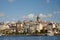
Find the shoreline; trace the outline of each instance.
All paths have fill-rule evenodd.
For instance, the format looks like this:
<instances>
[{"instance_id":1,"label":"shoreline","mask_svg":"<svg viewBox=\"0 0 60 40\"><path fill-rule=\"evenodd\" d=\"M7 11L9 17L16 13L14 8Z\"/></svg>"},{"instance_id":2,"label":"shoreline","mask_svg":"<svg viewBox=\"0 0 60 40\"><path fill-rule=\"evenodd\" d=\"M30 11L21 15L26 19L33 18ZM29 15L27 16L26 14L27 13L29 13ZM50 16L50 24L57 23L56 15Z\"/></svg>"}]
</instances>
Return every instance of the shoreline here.
<instances>
[{"instance_id":1,"label":"shoreline","mask_svg":"<svg viewBox=\"0 0 60 40\"><path fill-rule=\"evenodd\" d=\"M3 36L49 36L45 34L21 34L23 35L19 34L15 34L17 35L0 35Z\"/></svg>"},{"instance_id":2,"label":"shoreline","mask_svg":"<svg viewBox=\"0 0 60 40\"><path fill-rule=\"evenodd\" d=\"M59 34L55 35L57 34L52 35L44 34L11 34L9 35L0 35L1 36L60 36Z\"/></svg>"}]
</instances>

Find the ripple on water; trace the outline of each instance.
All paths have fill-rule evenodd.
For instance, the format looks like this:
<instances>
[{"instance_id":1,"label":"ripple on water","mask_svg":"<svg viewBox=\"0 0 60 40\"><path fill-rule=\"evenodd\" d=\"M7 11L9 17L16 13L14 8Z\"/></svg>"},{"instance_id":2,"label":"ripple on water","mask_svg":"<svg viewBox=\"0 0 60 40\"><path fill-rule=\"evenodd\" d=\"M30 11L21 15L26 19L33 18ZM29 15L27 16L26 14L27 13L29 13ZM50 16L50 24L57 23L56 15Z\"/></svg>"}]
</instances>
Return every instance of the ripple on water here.
<instances>
[{"instance_id":1,"label":"ripple on water","mask_svg":"<svg viewBox=\"0 0 60 40\"><path fill-rule=\"evenodd\" d=\"M0 40L60 40L60 36L2 36L1 35Z\"/></svg>"}]
</instances>

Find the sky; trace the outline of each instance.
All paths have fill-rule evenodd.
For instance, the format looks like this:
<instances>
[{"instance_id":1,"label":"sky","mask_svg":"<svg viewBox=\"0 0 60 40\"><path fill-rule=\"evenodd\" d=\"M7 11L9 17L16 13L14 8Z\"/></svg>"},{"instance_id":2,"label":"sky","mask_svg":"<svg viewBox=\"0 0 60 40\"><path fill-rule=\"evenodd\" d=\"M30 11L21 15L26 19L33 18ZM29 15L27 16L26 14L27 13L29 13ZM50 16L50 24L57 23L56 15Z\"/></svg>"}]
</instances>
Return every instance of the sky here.
<instances>
[{"instance_id":1,"label":"sky","mask_svg":"<svg viewBox=\"0 0 60 40\"><path fill-rule=\"evenodd\" d=\"M60 0L0 0L0 21L11 21L24 20L28 19L27 20L29 19L30 20L35 20L37 15L39 15L42 21L43 20L57 22L59 22L60 24Z\"/></svg>"}]
</instances>

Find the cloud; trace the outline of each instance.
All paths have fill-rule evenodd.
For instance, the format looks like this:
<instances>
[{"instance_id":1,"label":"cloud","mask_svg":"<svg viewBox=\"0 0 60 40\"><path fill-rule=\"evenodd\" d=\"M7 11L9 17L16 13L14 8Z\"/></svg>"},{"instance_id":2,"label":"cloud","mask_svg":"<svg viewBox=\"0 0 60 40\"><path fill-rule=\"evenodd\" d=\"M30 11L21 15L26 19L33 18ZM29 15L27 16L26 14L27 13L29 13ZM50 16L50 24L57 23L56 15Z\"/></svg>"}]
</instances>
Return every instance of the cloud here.
<instances>
[{"instance_id":1,"label":"cloud","mask_svg":"<svg viewBox=\"0 0 60 40\"><path fill-rule=\"evenodd\" d=\"M32 19L38 16L36 14L36 16L32 13L30 14L29 14L25 16L24 16L20 18L26 19L27 18ZM50 14L45 15L41 13L40 12L39 17L44 18L48 18L53 16L54 15Z\"/></svg>"},{"instance_id":2,"label":"cloud","mask_svg":"<svg viewBox=\"0 0 60 40\"><path fill-rule=\"evenodd\" d=\"M53 17L52 16L54 15L50 14L45 15L41 13L38 15L43 18Z\"/></svg>"},{"instance_id":3,"label":"cloud","mask_svg":"<svg viewBox=\"0 0 60 40\"><path fill-rule=\"evenodd\" d=\"M4 13L0 13L0 17L4 17L6 15Z\"/></svg>"},{"instance_id":4,"label":"cloud","mask_svg":"<svg viewBox=\"0 0 60 40\"><path fill-rule=\"evenodd\" d=\"M60 13L60 11L54 11L53 13L55 14Z\"/></svg>"},{"instance_id":5,"label":"cloud","mask_svg":"<svg viewBox=\"0 0 60 40\"><path fill-rule=\"evenodd\" d=\"M46 15L45 15L41 13L40 12L39 17L46 17Z\"/></svg>"},{"instance_id":6,"label":"cloud","mask_svg":"<svg viewBox=\"0 0 60 40\"><path fill-rule=\"evenodd\" d=\"M50 14L45 15L48 17L52 17L54 15Z\"/></svg>"},{"instance_id":7,"label":"cloud","mask_svg":"<svg viewBox=\"0 0 60 40\"><path fill-rule=\"evenodd\" d=\"M12 3L13 2L15 1L13 0L8 0L8 2Z\"/></svg>"},{"instance_id":8,"label":"cloud","mask_svg":"<svg viewBox=\"0 0 60 40\"><path fill-rule=\"evenodd\" d=\"M20 17L24 19L28 17L26 16L22 16L24 17Z\"/></svg>"},{"instance_id":9,"label":"cloud","mask_svg":"<svg viewBox=\"0 0 60 40\"><path fill-rule=\"evenodd\" d=\"M13 19L11 20L15 20L17 19Z\"/></svg>"},{"instance_id":10,"label":"cloud","mask_svg":"<svg viewBox=\"0 0 60 40\"><path fill-rule=\"evenodd\" d=\"M33 15L32 13L27 16L29 18L34 18L34 13Z\"/></svg>"},{"instance_id":11,"label":"cloud","mask_svg":"<svg viewBox=\"0 0 60 40\"><path fill-rule=\"evenodd\" d=\"M21 17L24 19L25 18L30 18L28 19L34 18L34 14L30 13L32 14L29 14L25 16Z\"/></svg>"},{"instance_id":12,"label":"cloud","mask_svg":"<svg viewBox=\"0 0 60 40\"><path fill-rule=\"evenodd\" d=\"M51 2L49 1L51 0L46 0L47 3Z\"/></svg>"}]
</instances>

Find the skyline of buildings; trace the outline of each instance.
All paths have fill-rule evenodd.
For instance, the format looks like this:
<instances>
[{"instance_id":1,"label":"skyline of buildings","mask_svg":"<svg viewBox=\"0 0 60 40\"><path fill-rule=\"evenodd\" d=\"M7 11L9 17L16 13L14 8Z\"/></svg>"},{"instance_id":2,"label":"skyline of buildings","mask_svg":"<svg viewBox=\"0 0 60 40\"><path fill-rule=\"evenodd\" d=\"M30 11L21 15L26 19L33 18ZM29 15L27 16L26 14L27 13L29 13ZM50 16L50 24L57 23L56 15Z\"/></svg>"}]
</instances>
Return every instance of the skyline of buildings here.
<instances>
[{"instance_id":1,"label":"skyline of buildings","mask_svg":"<svg viewBox=\"0 0 60 40\"><path fill-rule=\"evenodd\" d=\"M29 34L29 35L34 35L35 34L35 35L43 35L44 34L45 35L47 33L47 35L55 35L55 33L59 33L60 32L60 24L58 23L47 22L47 21L44 21L40 19L40 17L38 16L36 17L36 21L30 20L28 22L26 19L25 21L21 22L21 21L13 22L11 23L9 22L9 23L0 23L0 33L5 34L5 35L9 35L10 34L12 35L13 34L14 35L15 33L18 33L21 34L21 33L24 35L25 33L26 35ZM50 34L48 34L49 32ZM13 33L11 34L11 33ZM42 34L41 34L42 33Z\"/></svg>"}]
</instances>

